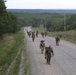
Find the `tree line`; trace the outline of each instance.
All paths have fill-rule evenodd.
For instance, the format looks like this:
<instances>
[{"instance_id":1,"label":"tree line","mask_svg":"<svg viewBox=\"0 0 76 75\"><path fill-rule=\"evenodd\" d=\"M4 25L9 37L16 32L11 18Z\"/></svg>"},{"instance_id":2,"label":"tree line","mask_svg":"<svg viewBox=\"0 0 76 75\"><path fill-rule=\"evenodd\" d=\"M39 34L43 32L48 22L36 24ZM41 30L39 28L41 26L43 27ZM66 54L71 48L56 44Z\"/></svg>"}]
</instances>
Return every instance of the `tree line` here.
<instances>
[{"instance_id":1,"label":"tree line","mask_svg":"<svg viewBox=\"0 0 76 75\"><path fill-rule=\"evenodd\" d=\"M17 32L20 28L18 24L18 22L17 18L12 12L8 12L6 8L4 0L0 0L0 36L6 33L13 33Z\"/></svg>"},{"instance_id":2,"label":"tree line","mask_svg":"<svg viewBox=\"0 0 76 75\"><path fill-rule=\"evenodd\" d=\"M66 27L66 30L72 30L76 29L76 14L65 14L65 16L64 16L63 12L62 14L50 13L17 13L19 12L15 13L15 15L16 15L18 19L18 24L19 22L20 26L30 26L30 25L34 27L39 27L41 23L42 25L43 23L44 27L47 27L45 28L49 31L64 31ZM65 17L65 21L64 20Z\"/></svg>"}]
</instances>

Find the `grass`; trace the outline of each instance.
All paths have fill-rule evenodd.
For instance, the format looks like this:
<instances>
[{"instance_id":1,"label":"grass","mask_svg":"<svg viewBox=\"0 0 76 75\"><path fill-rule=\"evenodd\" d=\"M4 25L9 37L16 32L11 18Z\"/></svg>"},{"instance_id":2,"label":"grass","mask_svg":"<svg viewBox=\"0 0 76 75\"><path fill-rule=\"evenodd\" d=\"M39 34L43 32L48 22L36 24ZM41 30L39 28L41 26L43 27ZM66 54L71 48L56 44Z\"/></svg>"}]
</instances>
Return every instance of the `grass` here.
<instances>
[{"instance_id":1,"label":"grass","mask_svg":"<svg viewBox=\"0 0 76 75\"><path fill-rule=\"evenodd\" d=\"M44 28L38 27L40 28L32 28L32 30L37 31L40 33L46 31L46 29Z\"/></svg>"},{"instance_id":2,"label":"grass","mask_svg":"<svg viewBox=\"0 0 76 75\"><path fill-rule=\"evenodd\" d=\"M15 63L14 64L12 68L8 74L9 75L18 75L20 62L21 58L21 53L20 53L17 58Z\"/></svg>"},{"instance_id":3,"label":"grass","mask_svg":"<svg viewBox=\"0 0 76 75\"><path fill-rule=\"evenodd\" d=\"M29 62L28 59L28 57L26 49L26 43L24 41L23 49L25 57L23 58L25 58L24 61L24 75L31 75Z\"/></svg>"},{"instance_id":4,"label":"grass","mask_svg":"<svg viewBox=\"0 0 76 75\"><path fill-rule=\"evenodd\" d=\"M76 43L76 31L74 30L72 30L70 31L58 32L49 32L49 36L53 36L54 37L58 35L62 37L60 38L68 41L69 41L73 43Z\"/></svg>"},{"instance_id":5,"label":"grass","mask_svg":"<svg viewBox=\"0 0 76 75\"><path fill-rule=\"evenodd\" d=\"M16 62L15 62L13 67L9 73L9 75L18 75L20 66L21 58L21 54L23 50L24 59L23 66L22 66L24 70L23 73L24 71L24 75L30 75L30 68L28 60L28 58L26 50L26 39L22 38L23 39L22 42L20 54L18 56L16 60ZM20 35L24 36L24 32L22 31Z\"/></svg>"},{"instance_id":6,"label":"grass","mask_svg":"<svg viewBox=\"0 0 76 75\"><path fill-rule=\"evenodd\" d=\"M18 51L19 51L20 47L23 42L23 39L24 37L22 33L23 33L22 30L21 31L14 34L9 34L3 35L5 36L1 39L0 40L0 75L4 75L6 73L7 69L13 60L16 56ZM18 59L17 59L18 61L20 60ZM18 63L17 61L16 63ZM16 70L17 70L17 69L16 68Z\"/></svg>"},{"instance_id":7,"label":"grass","mask_svg":"<svg viewBox=\"0 0 76 75\"><path fill-rule=\"evenodd\" d=\"M63 37L60 38L71 42L76 44L76 30L70 30L72 31L68 31L58 32L48 32L48 35L52 37L56 37L58 35ZM40 34L43 30L43 32L47 30L44 28L39 28L41 27L37 28L31 28L35 31L39 31Z\"/></svg>"}]
</instances>

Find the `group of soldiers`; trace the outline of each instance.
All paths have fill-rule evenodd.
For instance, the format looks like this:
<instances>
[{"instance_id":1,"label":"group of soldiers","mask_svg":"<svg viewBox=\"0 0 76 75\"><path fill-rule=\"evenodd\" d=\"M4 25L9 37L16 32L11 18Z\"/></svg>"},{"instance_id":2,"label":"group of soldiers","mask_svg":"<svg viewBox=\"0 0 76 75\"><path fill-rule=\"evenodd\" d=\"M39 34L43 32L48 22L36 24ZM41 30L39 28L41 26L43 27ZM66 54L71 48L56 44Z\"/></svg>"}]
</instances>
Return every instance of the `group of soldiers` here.
<instances>
[{"instance_id":1,"label":"group of soldiers","mask_svg":"<svg viewBox=\"0 0 76 75\"><path fill-rule=\"evenodd\" d=\"M44 42L46 41L42 40L40 42L40 46L39 46L41 50L41 54L43 54L45 48L45 57L47 64L49 64L50 66L51 57L54 56L53 48L51 46L45 47L45 43Z\"/></svg>"},{"instance_id":2,"label":"group of soldiers","mask_svg":"<svg viewBox=\"0 0 76 75\"><path fill-rule=\"evenodd\" d=\"M42 37L46 36L45 37L47 36L47 32L45 31L46 32L41 32Z\"/></svg>"},{"instance_id":3,"label":"group of soldiers","mask_svg":"<svg viewBox=\"0 0 76 75\"><path fill-rule=\"evenodd\" d=\"M30 39L31 36L33 43L34 41L36 36L37 38L38 36L38 30L35 34L35 31L27 31L27 33Z\"/></svg>"},{"instance_id":4,"label":"group of soldiers","mask_svg":"<svg viewBox=\"0 0 76 75\"><path fill-rule=\"evenodd\" d=\"M42 40L41 39L40 44L41 54L43 54L45 48L45 57L47 64L51 65L50 64L51 58L52 57L54 56L54 52L52 47L51 46L50 44L48 47L45 47L45 43L44 42L46 41ZM55 36L56 46L59 46L60 39L58 36L56 38Z\"/></svg>"},{"instance_id":5,"label":"group of soldiers","mask_svg":"<svg viewBox=\"0 0 76 75\"><path fill-rule=\"evenodd\" d=\"M50 66L51 57L54 56L54 52L52 47L51 46L51 45L47 47L45 45L45 40L41 40L40 43L39 47L41 51L41 53L42 55L44 51L45 58L48 65L49 64ZM30 32L27 31L28 36L33 38L32 39L33 43L34 41L36 36L37 38L39 33L37 32L39 31L34 32L36 31L28 31ZM55 37L56 45L59 46L60 39L57 35L57 37ZM45 37L47 36L47 32L41 32L42 37L46 36Z\"/></svg>"},{"instance_id":6,"label":"group of soldiers","mask_svg":"<svg viewBox=\"0 0 76 75\"><path fill-rule=\"evenodd\" d=\"M31 37L32 37L32 38L33 43L35 39L35 35L37 38L39 33L38 31L34 32L36 31L27 31L28 36ZM45 37L47 36L47 32L41 32L42 37L46 36Z\"/></svg>"}]
</instances>

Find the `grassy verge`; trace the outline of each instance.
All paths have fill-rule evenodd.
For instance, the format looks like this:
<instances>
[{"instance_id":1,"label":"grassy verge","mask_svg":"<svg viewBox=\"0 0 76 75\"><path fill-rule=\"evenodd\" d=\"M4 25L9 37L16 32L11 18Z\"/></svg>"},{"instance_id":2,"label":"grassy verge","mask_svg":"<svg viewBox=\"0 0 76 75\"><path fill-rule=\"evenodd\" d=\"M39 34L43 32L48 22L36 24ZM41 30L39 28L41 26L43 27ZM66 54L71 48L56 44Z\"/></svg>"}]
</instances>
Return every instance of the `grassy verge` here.
<instances>
[{"instance_id":1,"label":"grassy verge","mask_svg":"<svg viewBox=\"0 0 76 75\"><path fill-rule=\"evenodd\" d=\"M69 41L73 43L76 43L76 31L65 31L63 32L48 32L49 34L49 36L53 36L54 37L58 35L59 37L60 35L62 40L63 39Z\"/></svg>"},{"instance_id":2,"label":"grassy verge","mask_svg":"<svg viewBox=\"0 0 76 75\"><path fill-rule=\"evenodd\" d=\"M48 35L54 37L58 36L57 35L61 36L61 40L62 39L69 41L73 43L76 43L76 30L72 30L70 31L58 32L48 32ZM42 31L46 31L46 29L44 28L33 28L34 31L39 31L40 34Z\"/></svg>"},{"instance_id":3,"label":"grassy verge","mask_svg":"<svg viewBox=\"0 0 76 75\"><path fill-rule=\"evenodd\" d=\"M8 74L9 75L18 75L20 62L21 58L21 53L20 53L17 58L12 68Z\"/></svg>"},{"instance_id":4,"label":"grassy verge","mask_svg":"<svg viewBox=\"0 0 76 75\"><path fill-rule=\"evenodd\" d=\"M31 75L30 68L29 64L28 57L26 49L26 48L25 44L26 45L25 41L23 46L24 56L24 75Z\"/></svg>"},{"instance_id":5,"label":"grassy verge","mask_svg":"<svg viewBox=\"0 0 76 75\"><path fill-rule=\"evenodd\" d=\"M16 60L16 61L13 66L8 75L18 75L20 69L21 59L21 55L22 57L21 53L23 52L23 58L24 56L23 65L22 67L24 71L23 70L24 73L22 74L27 75L31 75L30 70L29 61L28 63L28 58L26 50L26 39L23 38L21 48L19 49L21 49L19 54ZM24 36L24 32L22 31L20 35Z\"/></svg>"},{"instance_id":6,"label":"grassy verge","mask_svg":"<svg viewBox=\"0 0 76 75\"><path fill-rule=\"evenodd\" d=\"M13 60L16 56L18 51L19 51L20 47L23 42L23 39L24 37L22 33L22 29L21 31L14 34L12 34L8 35L10 34L3 35L5 36L1 39L0 40L0 75L4 75L6 73L7 69ZM21 59L17 59L18 61L15 63L19 63L19 61ZM17 68L16 71L18 70ZM16 68L16 67L15 66L15 68ZM15 71L14 70L14 72L15 72ZM12 75L12 74L11 73L11 75ZM13 73L13 75L14 75L14 74Z\"/></svg>"}]
</instances>

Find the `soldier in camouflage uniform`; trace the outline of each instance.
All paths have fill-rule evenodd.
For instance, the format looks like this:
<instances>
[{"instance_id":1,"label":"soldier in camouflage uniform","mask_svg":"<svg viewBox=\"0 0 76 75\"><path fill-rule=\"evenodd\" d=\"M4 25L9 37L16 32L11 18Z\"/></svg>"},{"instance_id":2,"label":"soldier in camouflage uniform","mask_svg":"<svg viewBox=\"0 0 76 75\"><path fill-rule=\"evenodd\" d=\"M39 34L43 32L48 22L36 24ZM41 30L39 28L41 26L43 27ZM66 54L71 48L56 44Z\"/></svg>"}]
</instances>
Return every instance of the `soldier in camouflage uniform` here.
<instances>
[{"instance_id":1,"label":"soldier in camouflage uniform","mask_svg":"<svg viewBox=\"0 0 76 75\"><path fill-rule=\"evenodd\" d=\"M34 43L35 36L35 32L32 32L32 40Z\"/></svg>"},{"instance_id":2,"label":"soldier in camouflage uniform","mask_svg":"<svg viewBox=\"0 0 76 75\"><path fill-rule=\"evenodd\" d=\"M59 46L60 38L58 36L55 38L56 44L58 46Z\"/></svg>"},{"instance_id":3,"label":"soldier in camouflage uniform","mask_svg":"<svg viewBox=\"0 0 76 75\"><path fill-rule=\"evenodd\" d=\"M43 53L45 46L44 40L41 40L40 43L41 54L43 54Z\"/></svg>"},{"instance_id":4,"label":"soldier in camouflage uniform","mask_svg":"<svg viewBox=\"0 0 76 75\"><path fill-rule=\"evenodd\" d=\"M50 65L51 57L54 56L53 48L50 46L49 47L45 47L45 58L48 64Z\"/></svg>"}]
</instances>

